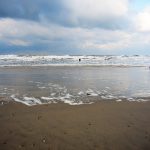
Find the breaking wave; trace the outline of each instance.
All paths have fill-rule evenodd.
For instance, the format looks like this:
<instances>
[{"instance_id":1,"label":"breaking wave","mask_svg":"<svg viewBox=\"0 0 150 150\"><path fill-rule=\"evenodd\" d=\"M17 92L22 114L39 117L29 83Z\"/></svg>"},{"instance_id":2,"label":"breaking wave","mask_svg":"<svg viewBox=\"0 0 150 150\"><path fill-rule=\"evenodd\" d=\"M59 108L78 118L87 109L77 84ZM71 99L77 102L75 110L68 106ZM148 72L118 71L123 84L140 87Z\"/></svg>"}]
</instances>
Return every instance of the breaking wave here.
<instances>
[{"instance_id":1,"label":"breaking wave","mask_svg":"<svg viewBox=\"0 0 150 150\"><path fill-rule=\"evenodd\" d=\"M91 56L71 56L67 55L61 56L49 55L45 56L29 55L0 55L0 65L1 67L6 66L54 66L52 65L57 66L92 66L149 66L150 64L150 56L141 56L137 55L131 56Z\"/></svg>"}]
</instances>

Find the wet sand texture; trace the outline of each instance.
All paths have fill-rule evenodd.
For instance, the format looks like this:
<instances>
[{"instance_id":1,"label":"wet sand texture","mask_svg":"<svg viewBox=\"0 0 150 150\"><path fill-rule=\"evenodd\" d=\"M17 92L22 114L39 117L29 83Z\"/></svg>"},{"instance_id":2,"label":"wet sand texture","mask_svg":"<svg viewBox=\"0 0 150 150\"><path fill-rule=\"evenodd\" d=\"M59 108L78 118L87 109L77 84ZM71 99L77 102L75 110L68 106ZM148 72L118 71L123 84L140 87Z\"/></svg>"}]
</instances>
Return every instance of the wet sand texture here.
<instances>
[{"instance_id":1,"label":"wet sand texture","mask_svg":"<svg viewBox=\"0 0 150 150\"><path fill-rule=\"evenodd\" d=\"M71 106L63 104L58 104L42 105L38 106L28 107L22 104L16 103L11 103L1 106L0 107L0 150L33 150L31 149L40 150L150 150L150 102L143 103L133 102L101 102L90 105Z\"/></svg>"}]
</instances>

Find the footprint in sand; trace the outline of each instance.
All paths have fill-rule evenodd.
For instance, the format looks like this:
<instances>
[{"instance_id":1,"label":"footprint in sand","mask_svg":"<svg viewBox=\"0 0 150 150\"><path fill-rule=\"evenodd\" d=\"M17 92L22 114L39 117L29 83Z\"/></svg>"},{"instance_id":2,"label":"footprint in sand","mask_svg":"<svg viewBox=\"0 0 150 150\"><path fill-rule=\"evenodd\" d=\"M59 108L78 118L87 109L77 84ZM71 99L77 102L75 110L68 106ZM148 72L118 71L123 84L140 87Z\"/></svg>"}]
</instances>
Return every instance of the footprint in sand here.
<instances>
[{"instance_id":1,"label":"footprint in sand","mask_svg":"<svg viewBox=\"0 0 150 150\"><path fill-rule=\"evenodd\" d=\"M39 121L42 117L43 116L38 116L37 118Z\"/></svg>"},{"instance_id":2,"label":"footprint in sand","mask_svg":"<svg viewBox=\"0 0 150 150\"><path fill-rule=\"evenodd\" d=\"M18 148L21 148L26 147L24 146L26 145L22 144L18 146L20 147Z\"/></svg>"},{"instance_id":3,"label":"footprint in sand","mask_svg":"<svg viewBox=\"0 0 150 150\"><path fill-rule=\"evenodd\" d=\"M10 134L12 134L14 132L10 130L9 133Z\"/></svg>"},{"instance_id":4,"label":"footprint in sand","mask_svg":"<svg viewBox=\"0 0 150 150\"><path fill-rule=\"evenodd\" d=\"M4 141L3 144L6 145L7 143L7 141Z\"/></svg>"},{"instance_id":5,"label":"footprint in sand","mask_svg":"<svg viewBox=\"0 0 150 150\"><path fill-rule=\"evenodd\" d=\"M32 147L35 147L36 144L34 143L33 142Z\"/></svg>"},{"instance_id":6,"label":"footprint in sand","mask_svg":"<svg viewBox=\"0 0 150 150\"><path fill-rule=\"evenodd\" d=\"M145 139L149 140L150 142L150 137L147 131L145 133Z\"/></svg>"},{"instance_id":7,"label":"footprint in sand","mask_svg":"<svg viewBox=\"0 0 150 150\"><path fill-rule=\"evenodd\" d=\"M12 113L12 117L16 116L15 115L15 113Z\"/></svg>"},{"instance_id":8,"label":"footprint in sand","mask_svg":"<svg viewBox=\"0 0 150 150\"><path fill-rule=\"evenodd\" d=\"M93 124L90 122L87 124L90 126Z\"/></svg>"}]
</instances>

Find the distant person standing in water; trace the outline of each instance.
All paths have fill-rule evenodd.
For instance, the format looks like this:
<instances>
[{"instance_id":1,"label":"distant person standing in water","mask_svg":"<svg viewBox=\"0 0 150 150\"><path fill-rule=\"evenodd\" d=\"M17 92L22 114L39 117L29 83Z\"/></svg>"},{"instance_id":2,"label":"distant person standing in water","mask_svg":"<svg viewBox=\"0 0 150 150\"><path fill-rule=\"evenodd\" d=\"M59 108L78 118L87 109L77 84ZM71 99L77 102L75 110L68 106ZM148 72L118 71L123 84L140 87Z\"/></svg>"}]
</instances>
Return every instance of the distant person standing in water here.
<instances>
[{"instance_id":1,"label":"distant person standing in water","mask_svg":"<svg viewBox=\"0 0 150 150\"><path fill-rule=\"evenodd\" d=\"M80 57L79 59L79 63L81 61Z\"/></svg>"}]
</instances>

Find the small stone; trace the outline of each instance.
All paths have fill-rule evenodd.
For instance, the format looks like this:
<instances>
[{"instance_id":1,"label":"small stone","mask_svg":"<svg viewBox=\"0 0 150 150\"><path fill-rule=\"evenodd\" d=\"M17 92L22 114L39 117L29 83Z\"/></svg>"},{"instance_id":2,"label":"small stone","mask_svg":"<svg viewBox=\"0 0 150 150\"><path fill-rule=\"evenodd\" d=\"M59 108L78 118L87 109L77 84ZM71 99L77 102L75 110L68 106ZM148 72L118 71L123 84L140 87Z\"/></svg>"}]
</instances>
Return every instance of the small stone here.
<instances>
[{"instance_id":1,"label":"small stone","mask_svg":"<svg viewBox=\"0 0 150 150\"><path fill-rule=\"evenodd\" d=\"M12 134L14 132L10 130L9 133L10 134Z\"/></svg>"},{"instance_id":2,"label":"small stone","mask_svg":"<svg viewBox=\"0 0 150 150\"><path fill-rule=\"evenodd\" d=\"M88 93L87 93L88 96L92 94Z\"/></svg>"},{"instance_id":3,"label":"small stone","mask_svg":"<svg viewBox=\"0 0 150 150\"><path fill-rule=\"evenodd\" d=\"M64 132L65 136L67 133L68 132Z\"/></svg>"},{"instance_id":4,"label":"small stone","mask_svg":"<svg viewBox=\"0 0 150 150\"><path fill-rule=\"evenodd\" d=\"M5 141L2 143L5 145L8 143Z\"/></svg>"},{"instance_id":5,"label":"small stone","mask_svg":"<svg viewBox=\"0 0 150 150\"><path fill-rule=\"evenodd\" d=\"M146 139L149 137L146 135L145 138Z\"/></svg>"},{"instance_id":6,"label":"small stone","mask_svg":"<svg viewBox=\"0 0 150 150\"><path fill-rule=\"evenodd\" d=\"M21 148L25 146L26 145L23 144L19 145L19 148Z\"/></svg>"},{"instance_id":7,"label":"small stone","mask_svg":"<svg viewBox=\"0 0 150 150\"><path fill-rule=\"evenodd\" d=\"M42 117L43 116L38 116L38 120L40 120Z\"/></svg>"},{"instance_id":8,"label":"small stone","mask_svg":"<svg viewBox=\"0 0 150 150\"><path fill-rule=\"evenodd\" d=\"M44 139L41 141L44 143L47 141Z\"/></svg>"},{"instance_id":9,"label":"small stone","mask_svg":"<svg viewBox=\"0 0 150 150\"><path fill-rule=\"evenodd\" d=\"M90 126L93 124L89 123L87 124Z\"/></svg>"}]
</instances>

